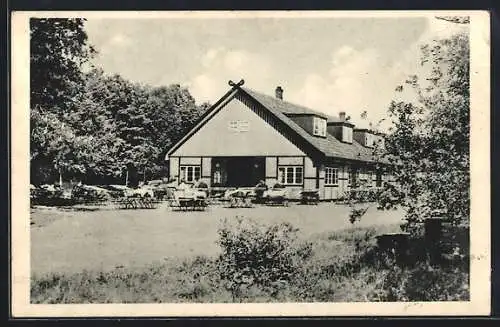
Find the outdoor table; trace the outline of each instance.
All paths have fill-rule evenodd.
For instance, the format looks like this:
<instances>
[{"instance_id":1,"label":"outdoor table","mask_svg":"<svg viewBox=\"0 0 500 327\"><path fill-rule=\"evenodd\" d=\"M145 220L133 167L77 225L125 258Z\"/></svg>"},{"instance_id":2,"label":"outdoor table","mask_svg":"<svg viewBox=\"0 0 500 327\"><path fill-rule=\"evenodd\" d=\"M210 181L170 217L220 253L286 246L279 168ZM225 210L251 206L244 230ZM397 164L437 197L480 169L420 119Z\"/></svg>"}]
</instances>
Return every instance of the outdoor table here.
<instances>
[{"instance_id":1,"label":"outdoor table","mask_svg":"<svg viewBox=\"0 0 500 327\"><path fill-rule=\"evenodd\" d=\"M228 193L227 196L229 198L230 202L230 206L231 208L240 207L251 207L252 203L251 202L254 197L255 199L255 193L253 189L243 188L239 188Z\"/></svg>"},{"instance_id":2,"label":"outdoor table","mask_svg":"<svg viewBox=\"0 0 500 327\"><path fill-rule=\"evenodd\" d=\"M170 203L170 207L175 208L179 208L185 210L190 208L193 210L199 209L203 209L207 206L206 199L206 193L195 190L187 191L189 190L182 192L181 191L181 195L174 193L174 199Z\"/></svg>"},{"instance_id":3,"label":"outdoor table","mask_svg":"<svg viewBox=\"0 0 500 327\"><path fill-rule=\"evenodd\" d=\"M138 197L124 197L126 198L118 199L115 203L122 209L153 209L157 207L158 202L154 199L145 197L146 198Z\"/></svg>"},{"instance_id":4,"label":"outdoor table","mask_svg":"<svg viewBox=\"0 0 500 327\"><path fill-rule=\"evenodd\" d=\"M267 205L279 205L288 206L288 201L286 197L286 189L280 189L272 189L264 192L262 200L263 199Z\"/></svg>"}]
</instances>

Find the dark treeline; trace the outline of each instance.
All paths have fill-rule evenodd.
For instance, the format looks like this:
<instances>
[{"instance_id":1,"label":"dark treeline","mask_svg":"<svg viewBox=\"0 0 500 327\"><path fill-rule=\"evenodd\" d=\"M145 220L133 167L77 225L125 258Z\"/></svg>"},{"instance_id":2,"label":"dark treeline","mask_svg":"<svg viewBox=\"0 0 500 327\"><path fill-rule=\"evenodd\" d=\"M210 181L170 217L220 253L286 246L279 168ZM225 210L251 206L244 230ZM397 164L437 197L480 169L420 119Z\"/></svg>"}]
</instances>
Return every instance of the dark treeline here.
<instances>
[{"instance_id":1,"label":"dark treeline","mask_svg":"<svg viewBox=\"0 0 500 327\"><path fill-rule=\"evenodd\" d=\"M131 82L118 75L109 75L100 69L91 66L90 61L96 52L89 43L84 28L84 19L32 19L30 24L31 38L31 96L30 127L31 183L36 184L57 182L61 176L64 181L76 180L91 184L108 183L124 183L127 177L132 186L140 181L166 176L167 170L164 161L165 154L169 147L191 128L195 122L207 108L208 104L197 106L189 91L179 85L156 87Z\"/></svg>"}]
</instances>

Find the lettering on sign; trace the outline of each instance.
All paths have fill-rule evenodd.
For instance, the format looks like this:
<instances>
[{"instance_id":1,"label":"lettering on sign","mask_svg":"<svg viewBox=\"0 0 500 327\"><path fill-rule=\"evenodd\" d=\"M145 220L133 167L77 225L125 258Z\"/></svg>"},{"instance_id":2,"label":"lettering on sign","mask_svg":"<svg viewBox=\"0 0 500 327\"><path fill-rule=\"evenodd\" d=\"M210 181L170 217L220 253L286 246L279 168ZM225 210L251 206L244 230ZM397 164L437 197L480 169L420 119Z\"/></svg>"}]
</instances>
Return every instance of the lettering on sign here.
<instances>
[{"instance_id":1,"label":"lettering on sign","mask_svg":"<svg viewBox=\"0 0 500 327\"><path fill-rule=\"evenodd\" d=\"M228 127L230 131L235 132L245 132L249 131L249 122L247 121L242 121L238 120L236 121L231 121L228 123Z\"/></svg>"}]
</instances>

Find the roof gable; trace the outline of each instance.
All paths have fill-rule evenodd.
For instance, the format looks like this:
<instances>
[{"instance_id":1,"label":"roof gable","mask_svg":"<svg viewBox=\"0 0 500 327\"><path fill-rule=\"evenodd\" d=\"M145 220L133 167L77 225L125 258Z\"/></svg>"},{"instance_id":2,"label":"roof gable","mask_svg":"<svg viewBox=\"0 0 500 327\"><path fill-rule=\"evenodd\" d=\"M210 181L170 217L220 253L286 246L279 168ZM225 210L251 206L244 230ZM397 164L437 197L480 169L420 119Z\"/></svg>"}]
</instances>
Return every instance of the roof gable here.
<instances>
[{"instance_id":1,"label":"roof gable","mask_svg":"<svg viewBox=\"0 0 500 327\"><path fill-rule=\"evenodd\" d=\"M238 92L238 89L235 87L233 87L225 94L213 105L200 117L198 121L193 128L167 151L165 158L167 160L169 155L178 149L183 144L195 133L202 127L215 115L223 108L225 103L231 101Z\"/></svg>"},{"instance_id":2,"label":"roof gable","mask_svg":"<svg viewBox=\"0 0 500 327\"><path fill-rule=\"evenodd\" d=\"M173 157L210 156L260 156L264 155L285 156L305 156L304 152L296 145L294 144L265 118L266 111L257 111L240 99L240 95L236 95L229 102L225 103L222 109L207 122L181 146L170 154Z\"/></svg>"}]
</instances>

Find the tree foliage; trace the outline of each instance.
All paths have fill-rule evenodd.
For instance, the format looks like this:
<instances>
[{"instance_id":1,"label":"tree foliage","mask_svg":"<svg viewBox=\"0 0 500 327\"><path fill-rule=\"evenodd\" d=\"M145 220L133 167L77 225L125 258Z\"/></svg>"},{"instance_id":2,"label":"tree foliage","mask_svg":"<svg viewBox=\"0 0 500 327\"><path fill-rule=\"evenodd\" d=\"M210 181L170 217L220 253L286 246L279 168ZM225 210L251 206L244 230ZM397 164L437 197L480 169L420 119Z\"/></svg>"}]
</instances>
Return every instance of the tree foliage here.
<instances>
[{"instance_id":1,"label":"tree foliage","mask_svg":"<svg viewBox=\"0 0 500 327\"><path fill-rule=\"evenodd\" d=\"M439 216L457 224L469 224L469 187L470 183L469 170L470 166L469 155L469 111L470 107L469 80L469 39L467 34L458 33L448 39L438 39L421 48L422 66L427 73L408 77L405 87L399 85L397 92L409 87L416 95L416 101L392 101L389 111L394 127L386 141L386 150L393 164L398 168L394 170L394 176L400 191L394 202L384 202L384 206L403 205L407 210L405 229L414 230L420 221L430 217Z\"/></svg>"},{"instance_id":2,"label":"tree foliage","mask_svg":"<svg viewBox=\"0 0 500 327\"><path fill-rule=\"evenodd\" d=\"M131 82L118 75L107 75L101 69L86 67L95 52L88 43L82 19L38 19L31 21L31 159L32 183L55 182L60 173L65 180L76 179L89 183L124 182L128 171L132 184L137 183L139 179L158 177L162 176L165 151L189 129L208 106L197 106L189 91L179 85L156 87Z\"/></svg>"},{"instance_id":3,"label":"tree foliage","mask_svg":"<svg viewBox=\"0 0 500 327\"><path fill-rule=\"evenodd\" d=\"M75 134L70 125L66 123L67 118L75 106L75 100L82 88L83 80L82 68L91 58L95 52L92 46L88 43L87 36L83 28L84 19L61 19L57 18L39 19L32 18L30 22L30 108L31 164L32 180L44 180L54 178L54 174L64 169L77 170L81 168L75 161L73 149L74 141L77 145L81 140L75 139Z\"/></svg>"},{"instance_id":4,"label":"tree foliage","mask_svg":"<svg viewBox=\"0 0 500 327\"><path fill-rule=\"evenodd\" d=\"M82 81L81 67L91 59L95 52L94 48L88 43L87 35L84 30L84 19L49 18L39 19L33 17L30 21L30 83L31 107L61 113L71 105L74 98L77 94Z\"/></svg>"}]
</instances>

